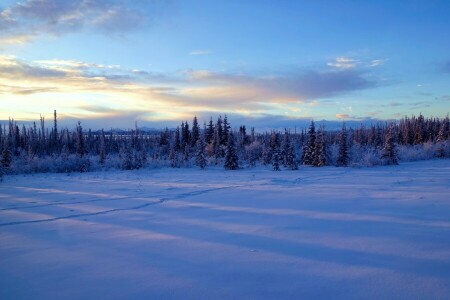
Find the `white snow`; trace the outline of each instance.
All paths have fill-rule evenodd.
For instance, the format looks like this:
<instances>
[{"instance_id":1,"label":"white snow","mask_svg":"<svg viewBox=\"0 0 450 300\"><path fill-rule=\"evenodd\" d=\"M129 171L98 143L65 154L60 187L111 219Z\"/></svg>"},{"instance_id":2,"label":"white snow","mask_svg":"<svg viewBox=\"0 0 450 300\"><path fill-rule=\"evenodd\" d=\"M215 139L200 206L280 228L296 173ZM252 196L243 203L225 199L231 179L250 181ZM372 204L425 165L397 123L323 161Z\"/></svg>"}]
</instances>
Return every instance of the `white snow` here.
<instances>
[{"instance_id":1,"label":"white snow","mask_svg":"<svg viewBox=\"0 0 450 300\"><path fill-rule=\"evenodd\" d=\"M0 299L362 299L449 299L450 293L450 160L436 160L423 162L405 163L399 166L356 169L327 167L276 172L259 168L235 171L184 169L165 169L77 174L43 174L31 176L7 176L0 185Z\"/></svg>"}]
</instances>

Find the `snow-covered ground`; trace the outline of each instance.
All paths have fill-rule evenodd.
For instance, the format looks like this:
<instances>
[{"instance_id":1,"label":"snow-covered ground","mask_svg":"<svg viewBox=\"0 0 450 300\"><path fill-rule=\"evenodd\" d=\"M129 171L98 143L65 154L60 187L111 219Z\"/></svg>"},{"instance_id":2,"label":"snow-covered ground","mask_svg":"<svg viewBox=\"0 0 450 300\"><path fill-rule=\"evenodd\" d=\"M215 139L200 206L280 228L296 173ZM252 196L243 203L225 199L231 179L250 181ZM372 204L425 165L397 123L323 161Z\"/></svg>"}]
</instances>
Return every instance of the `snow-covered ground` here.
<instances>
[{"instance_id":1,"label":"snow-covered ground","mask_svg":"<svg viewBox=\"0 0 450 300\"><path fill-rule=\"evenodd\" d=\"M302 168L298 171L275 172L261 168L236 171L184 169L167 169L79 174L48 174L6 177L0 185L0 299L352 299L450 299L450 160L436 160L423 162L405 163L399 166L356 169L346 168Z\"/></svg>"}]
</instances>

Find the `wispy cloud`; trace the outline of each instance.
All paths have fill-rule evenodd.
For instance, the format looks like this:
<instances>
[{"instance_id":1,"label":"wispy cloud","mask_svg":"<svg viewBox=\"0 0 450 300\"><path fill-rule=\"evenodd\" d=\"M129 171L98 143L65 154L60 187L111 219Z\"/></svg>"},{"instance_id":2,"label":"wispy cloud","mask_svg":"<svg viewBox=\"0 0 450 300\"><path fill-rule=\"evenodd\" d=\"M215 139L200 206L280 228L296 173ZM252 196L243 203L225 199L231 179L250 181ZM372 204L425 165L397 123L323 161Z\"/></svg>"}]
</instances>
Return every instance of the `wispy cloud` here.
<instances>
[{"instance_id":1,"label":"wispy cloud","mask_svg":"<svg viewBox=\"0 0 450 300\"><path fill-rule=\"evenodd\" d=\"M384 65L386 63L387 59L377 59L370 61L371 62L367 65L370 67L375 67Z\"/></svg>"},{"instance_id":2,"label":"wispy cloud","mask_svg":"<svg viewBox=\"0 0 450 300\"><path fill-rule=\"evenodd\" d=\"M203 112L234 112L241 115L264 115L276 113L292 117L304 117L310 108L322 105L322 100L354 91L376 87L380 83L364 70L350 69L326 70L302 69L286 71L274 71L270 73L232 73L207 70L189 70L175 74L153 73L145 70L127 69L121 66L90 63L81 61L52 59L48 60L25 61L13 56L0 55L0 95L8 95L12 97L0 97L0 104L11 100L13 95L17 105L26 105L28 100L39 99L41 105L36 109L40 109L44 106L51 110L62 103L56 99L73 99L64 103L69 111L77 111L79 115L87 114L102 117L111 115L113 111L142 111L141 116L153 119L185 118ZM107 107L107 111L87 109L93 105L98 108Z\"/></svg>"},{"instance_id":3,"label":"wispy cloud","mask_svg":"<svg viewBox=\"0 0 450 300\"><path fill-rule=\"evenodd\" d=\"M165 8L164 1L138 1L112 0L26 0L28 1L18 2L0 11L0 41L5 44L8 43L24 43L40 35L50 35L57 36L66 33L81 30L89 30L111 34L120 34L132 30L150 25L158 15Z\"/></svg>"},{"instance_id":4,"label":"wispy cloud","mask_svg":"<svg viewBox=\"0 0 450 300\"><path fill-rule=\"evenodd\" d=\"M189 55L194 56L203 55L207 55L212 54L212 51L210 50L194 50L190 52L189 51Z\"/></svg>"},{"instance_id":5,"label":"wispy cloud","mask_svg":"<svg viewBox=\"0 0 450 300\"><path fill-rule=\"evenodd\" d=\"M206 84L210 86L221 87L222 91L238 101L245 100L258 100L268 98L273 100L286 99L302 102L309 101L319 98L331 97L343 93L377 86L378 83L372 79L369 79L363 71L355 70L300 70L285 72L275 75L253 75L217 72L213 72L206 70L197 70L186 73L192 82ZM204 97L215 97L207 91ZM245 95L245 99L238 97L239 94ZM197 96L201 96L200 92Z\"/></svg>"},{"instance_id":6,"label":"wispy cloud","mask_svg":"<svg viewBox=\"0 0 450 300\"><path fill-rule=\"evenodd\" d=\"M349 114L345 114L340 113L336 114L336 118L341 119L352 119L352 118Z\"/></svg>"},{"instance_id":7,"label":"wispy cloud","mask_svg":"<svg viewBox=\"0 0 450 300\"><path fill-rule=\"evenodd\" d=\"M338 69L351 69L357 67L358 63L359 65L359 60L347 57L337 57L335 60L335 61L327 63L327 65Z\"/></svg>"}]
</instances>

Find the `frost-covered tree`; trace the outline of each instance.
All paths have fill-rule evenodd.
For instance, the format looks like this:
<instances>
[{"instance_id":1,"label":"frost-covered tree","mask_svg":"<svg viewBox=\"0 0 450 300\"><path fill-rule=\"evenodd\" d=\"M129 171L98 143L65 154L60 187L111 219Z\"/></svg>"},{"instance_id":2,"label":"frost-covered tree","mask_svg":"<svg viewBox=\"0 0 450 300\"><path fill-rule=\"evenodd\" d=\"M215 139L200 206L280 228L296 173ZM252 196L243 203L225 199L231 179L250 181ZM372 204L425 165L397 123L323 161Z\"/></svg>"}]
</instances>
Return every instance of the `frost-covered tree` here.
<instances>
[{"instance_id":1,"label":"frost-covered tree","mask_svg":"<svg viewBox=\"0 0 450 300\"><path fill-rule=\"evenodd\" d=\"M238 159L236 151L236 147L233 133L230 131L228 138L228 143L227 143L225 159L224 168L227 170L235 170L239 169Z\"/></svg>"},{"instance_id":2,"label":"frost-covered tree","mask_svg":"<svg viewBox=\"0 0 450 300\"><path fill-rule=\"evenodd\" d=\"M321 167L327 165L327 160L328 162L327 155L328 149L327 145L326 134L323 125L322 125L319 130L315 141L315 145L313 155L314 155L314 159L312 165L316 167Z\"/></svg>"},{"instance_id":3,"label":"frost-covered tree","mask_svg":"<svg viewBox=\"0 0 450 300\"><path fill-rule=\"evenodd\" d=\"M134 157L131 147L129 145L125 145L121 150L121 168L124 170L131 170L135 168L134 165L133 159Z\"/></svg>"},{"instance_id":4,"label":"frost-covered tree","mask_svg":"<svg viewBox=\"0 0 450 300\"><path fill-rule=\"evenodd\" d=\"M311 121L311 122L307 136L307 139L303 147L303 151L302 162L305 165L312 165L314 162L314 156L316 141L316 137L315 126L314 121Z\"/></svg>"},{"instance_id":5,"label":"frost-covered tree","mask_svg":"<svg viewBox=\"0 0 450 300\"><path fill-rule=\"evenodd\" d=\"M394 127L393 125L389 126L389 127L385 136L384 149L383 147L381 158L384 162L385 164L390 165L398 165L398 161L396 147L394 139Z\"/></svg>"},{"instance_id":6,"label":"frost-covered tree","mask_svg":"<svg viewBox=\"0 0 450 300\"><path fill-rule=\"evenodd\" d=\"M282 142L281 141L280 154L280 159L283 164L284 168L288 166L288 157L289 149L291 144L289 132L286 128L285 130Z\"/></svg>"},{"instance_id":7,"label":"frost-covered tree","mask_svg":"<svg viewBox=\"0 0 450 300\"><path fill-rule=\"evenodd\" d=\"M272 155L272 169L275 171L280 171L280 159L279 150L277 149L275 149Z\"/></svg>"},{"instance_id":8,"label":"frost-covered tree","mask_svg":"<svg viewBox=\"0 0 450 300\"><path fill-rule=\"evenodd\" d=\"M198 124L198 121L196 116L194 116L192 127L191 140L191 144L193 148L196 145L197 141L200 137L200 128Z\"/></svg>"},{"instance_id":9,"label":"frost-covered tree","mask_svg":"<svg viewBox=\"0 0 450 300\"><path fill-rule=\"evenodd\" d=\"M179 168L180 166L178 156L178 152L176 149L175 143L173 143L170 149L169 154L170 166L173 168Z\"/></svg>"},{"instance_id":10,"label":"frost-covered tree","mask_svg":"<svg viewBox=\"0 0 450 300\"><path fill-rule=\"evenodd\" d=\"M298 168L294 146L291 144L288 149L287 157L286 166L292 170L297 170Z\"/></svg>"},{"instance_id":11,"label":"frost-covered tree","mask_svg":"<svg viewBox=\"0 0 450 300\"><path fill-rule=\"evenodd\" d=\"M348 153L347 140L347 133L345 123L342 126L341 132L339 136L339 151L337 161L337 165L342 167L346 167L348 164L349 157Z\"/></svg>"},{"instance_id":12,"label":"frost-covered tree","mask_svg":"<svg viewBox=\"0 0 450 300\"><path fill-rule=\"evenodd\" d=\"M441 124L438 135L436 140L438 147L436 151L436 157L440 158L444 158L446 155L446 145L445 128L445 123Z\"/></svg>"},{"instance_id":13,"label":"frost-covered tree","mask_svg":"<svg viewBox=\"0 0 450 300\"><path fill-rule=\"evenodd\" d=\"M177 152L181 150L181 142L180 129L178 126L175 131L174 141L174 145L173 150Z\"/></svg>"},{"instance_id":14,"label":"frost-covered tree","mask_svg":"<svg viewBox=\"0 0 450 300\"><path fill-rule=\"evenodd\" d=\"M83 157L86 153L85 145L84 140L83 131L80 120L78 123L77 130L77 141L76 152L79 157Z\"/></svg>"},{"instance_id":15,"label":"frost-covered tree","mask_svg":"<svg viewBox=\"0 0 450 300\"><path fill-rule=\"evenodd\" d=\"M212 141L214 137L214 125L212 119L212 117L210 117L210 120L207 126L207 128L205 134L205 141L207 144L212 143Z\"/></svg>"},{"instance_id":16,"label":"frost-covered tree","mask_svg":"<svg viewBox=\"0 0 450 300\"><path fill-rule=\"evenodd\" d=\"M225 114L223 122L223 127L222 140L222 144L225 145L226 145L228 141L231 128L229 123L228 122L227 115Z\"/></svg>"},{"instance_id":17,"label":"frost-covered tree","mask_svg":"<svg viewBox=\"0 0 450 300\"><path fill-rule=\"evenodd\" d=\"M9 139L10 138L6 137L4 142L1 161L1 166L3 170L9 170L11 165L12 157L10 149L9 140Z\"/></svg>"},{"instance_id":18,"label":"frost-covered tree","mask_svg":"<svg viewBox=\"0 0 450 300\"><path fill-rule=\"evenodd\" d=\"M202 137L197 140L196 147L197 152L196 159L196 164L202 169L204 169L206 166L205 149L205 145Z\"/></svg>"},{"instance_id":19,"label":"frost-covered tree","mask_svg":"<svg viewBox=\"0 0 450 300\"><path fill-rule=\"evenodd\" d=\"M99 163L102 165L104 165L106 158L106 152L105 137L103 129L102 128L101 133L99 139Z\"/></svg>"},{"instance_id":20,"label":"frost-covered tree","mask_svg":"<svg viewBox=\"0 0 450 300\"><path fill-rule=\"evenodd\" d=\"M84 131L81 127L81 123L77 124L74 130L57 128L56 115L53 127L45 128L43 116L40 127L36 126L37 121L27 127L24 123L20 127L12 118L6 125L0 124L0 161L10 161L9 173L36 172L82 172L89 171L93 167L105 164L105 156L111 163L107 165L122 168L122 161L126 156L124 150L130 148L132 168L145 167L147 154L155 165L190 166L189 162L196 163L195 155L197 150L192 143L197 135L195 121L190 132L188 123L183 120L181 132L180 127L172 131L167 128L160 130L142 130L137 127L133 130L111 130L107 132L88 129ZM267 165L273 166L272 158L277 149L281 167L296 169L296 153L305 159L303 163L321 165L327 164L346 165L343 153L347 151L349 158L348 164L364 166L395 162L398 158L391 159L389 140L385 138L391 130L394 147L398 144L399 157L406 160L429 159L433 157L448 157L450 153L449 136L450 119L426 118L420 115L402 118L398 123L386 124L380 123L367 127L363 126L350 128L347 132L346 149L344 147L342 131L323 131L323 137L316 133L313 121L308 132L304 130L293 133L286 129L283 137L276 132L255 133L255 129L251 128L251 134L247 137L245 125L240 125L238 135L234 132L235 152L238 162L254 166L260 161ZM230 128L227 120L224 125L220 117L215 127L211 120L203 130L203 140L209 141L205 147L205 153L210 157L214 157L216 164L221 164L227 149L227 144L223 144L224 128ZM331 151L322 150L322 137ZM91 167L90 160L99 162ZM318 157L325 157L325 162L321 161ZM188 136L190 143L185 143Z\"/></svg>"}]
</instances>

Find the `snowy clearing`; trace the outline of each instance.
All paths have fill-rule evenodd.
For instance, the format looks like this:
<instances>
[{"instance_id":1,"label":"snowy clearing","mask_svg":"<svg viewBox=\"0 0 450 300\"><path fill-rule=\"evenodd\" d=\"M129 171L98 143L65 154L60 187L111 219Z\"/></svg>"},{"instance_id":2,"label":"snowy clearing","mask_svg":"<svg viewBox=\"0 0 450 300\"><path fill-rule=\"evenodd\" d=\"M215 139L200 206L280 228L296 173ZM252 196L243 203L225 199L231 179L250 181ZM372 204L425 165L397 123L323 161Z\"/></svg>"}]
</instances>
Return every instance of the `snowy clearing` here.
<instances>
[{"instance_id":1,"label":"snowy clearing","mask_svg":"<svg viewBox=\"0 0 450 300\"><path fill-rule=\"evenodd\" d=\"M227 172L219 169L166 169L76 174L50 174L7 176L0 185L0 299L319 299L410 299L444 299L450 296L450 160L434 160L403 164L399 166L357 169L328 167L322 168L302 168L298 171L275 172L263 169L251 169Z\"/></svg>"}]
</instances>

